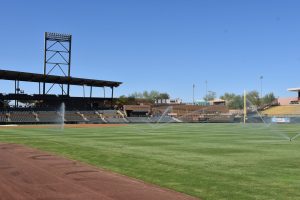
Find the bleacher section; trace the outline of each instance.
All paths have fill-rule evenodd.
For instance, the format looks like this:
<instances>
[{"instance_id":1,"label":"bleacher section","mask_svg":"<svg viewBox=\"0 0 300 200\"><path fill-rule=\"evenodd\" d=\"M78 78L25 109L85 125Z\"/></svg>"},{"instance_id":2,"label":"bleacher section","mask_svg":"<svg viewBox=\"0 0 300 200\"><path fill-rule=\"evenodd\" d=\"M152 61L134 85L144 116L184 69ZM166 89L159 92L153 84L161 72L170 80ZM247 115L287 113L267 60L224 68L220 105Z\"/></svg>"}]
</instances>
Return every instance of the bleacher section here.
<instances>
[{"instance_id":1,"label":"bleacher section","mask_svg":"<svg viewBox=\"0 0 300 200\"><path fill-rule=\"evenodd\" d=\"M58 123L62 121L62 118L60 114L56 111L37 111L38 121L40 123Z\"/></svg>"},{"instance_id":2,"label":"bleacher section","mask_svg":"<svg viewBox=\"0 0 300 200\"><path fill-rule=\"evenodd\" d=\"M147 117L128 117L126 118L129 122L134 123L150 123L151 122L149 118Z\"/></svg>"},{"instance_id":3,"label":"bleacher section","mask_svg":"<svg viewBox=\"0 0 300 200\"><path fill-rule=\"evenodd\" d=\"M155 114L161 114L169 110L169 112L175 113L178 115L176 116L181 116L190 114L194 112L201 113L211 113L209 114L218 113L228 113L229 111L229 110L226 106L220 105L205 106L191 105L173 105L171 106L157 106L152 108L152 113Z\"/></svg>"},{"instance_id":4,"label":"bleacher section","mask_svg":"<svg viewBox=\"0 0 300 200\"><path fill-rule=\"evenodd\" d=\"M80 112L86 120L87 122L92 123L104 123L104 122L101 118L100 114L96 111L80 111Z\"/></svg>"},{"instance_id":5,"label":"bleacher section","mask_svg":"<svg viewBox=\"0 0 300 200\"><path fill-rule=\"evenodd\" d=\"M105 118L105 120L109 123L118 123L116 124L122 123L126 123L128 122L124 120L126 119L119 117L120 118L115 118L111 117L109 118Z\"/></svg>"},{"instance_id":6,"label":"bleacher section","mask_svg":"<svg viewBox=\"0 0 300 200\"><path fill-rule=\"evenodd\" d=\"M157 116L155 117L151 117L150 120L151 122L156 123L171 123L180 122L176 120L170 116Z\"/></svg>"},{"instance_id":7,"label":"bleacher section","mask_svg":"<svg viewBox=\"0 0 300 200\"><path fill-rule=\"evenodd\" d=\"M37 122L36 116L32 113L34 112L28 111L13 111L9 113L9 115L10 121L18 123L33 123Z\"/></svg>"},{"instance_id":8,"label":"bleacher section","mask_svg":"<svg viewBox=\"0 0 300 200\"><path fill-rule=\"evenodd\" d=\"M117 110L99 110L97 111L98 113L103 115L103 117L113 117L118 116L118 114Z\"/></svg>"},{"instance_id":9,"label":"bleacher section","mask_svg":"<svg viewBox=\"0 0 300 200\"><path fill-rule=\"evenodd\" d=\"M65 114L65 118L64 116L65 122L76 123L84 122L86 121L80 113L81 112L75 111L66 111Z\"/></svg>"},{"instance_id":10,"label":"bleacher section","mask_svg":"<svg viewBox=\"0 0 300 200\"><path fill-rule=\"evenodd\" d=\"M228 109L223 106L205 106L183 105L174 105L170 106L157 106L139 116L137 112L132 116L127 116L124 111L116 110L68 110L64 112L55 110L55 108L47 108L43 110L39 110L39 108L33 108L35 109L28 108L22 111L16 110L4 111L0 112L0 123L4 124L7 123L32 123L36 124L65 123L118 123L116 124L125 123L165 123L188 122L231 122L232 117L233 115L228 114ZM138 111L139 107L135 105L134 109ZM150 108L145 106L140 109Z\"/></svg>"},{"instance_id":11,"label":"bleacher section","mask_svg":"<svg viewBox=\"0 0 300 200\"><path fill-rule=\"evenodd\" d=\"M104 122L109 123L127 123L127 120L124 119L124 115L123 115L119 112L117 111L119 110L98 110L97 112L101 115L104 121Z\"/></svg>"},{"instance_id":12,"label":"bleacher section","mask_svg":"<svg viewBox=\"0 0 300 200\"><path fill-rule=\"evenodd\" d=\"M270 107L270 108L263 111L262 112L263 115L272 116L288 116L299 115L300 117L300 105L286 105L282 106L276 106Z\"/></svg>"},{"instance_id":13,"label":"bleacher section","mask_svg":"<svg viewBox=\"0 0 300 200\"><path fill-rule=\"evenodd\" d=\"M0 123L4 123L8 122L8 120L7 113L5 112L0 112Z\"/></svg>"},{"instance_id":14,"label":"bleacher section","mask_svg":"<svg viewBox=\"0 0 300 200\"><path fill-rule=\"evenodd\" d=\"M175 120L175 119L169 116L156 116L154 117L128 117L126 118L129 122L134 123L172 123L179 122L179 120Z\"/></svg>"},{"instance_id":15,"label":"bleacher section","mask_svg":"<svg viewBox=\"0 0 300 200\"><path fill-rule=\"evenodd\" d=\"M153 114L158 115L167 114L170 116L168 117L174 116L173 121L194 122L232 122L233 120L233 115L229 114L229 111L227 107L223 105L202 106L194 105L183 105L179 104L181 105L169 105L157 106L152 109Z\"/></svg>"}]
</instances>

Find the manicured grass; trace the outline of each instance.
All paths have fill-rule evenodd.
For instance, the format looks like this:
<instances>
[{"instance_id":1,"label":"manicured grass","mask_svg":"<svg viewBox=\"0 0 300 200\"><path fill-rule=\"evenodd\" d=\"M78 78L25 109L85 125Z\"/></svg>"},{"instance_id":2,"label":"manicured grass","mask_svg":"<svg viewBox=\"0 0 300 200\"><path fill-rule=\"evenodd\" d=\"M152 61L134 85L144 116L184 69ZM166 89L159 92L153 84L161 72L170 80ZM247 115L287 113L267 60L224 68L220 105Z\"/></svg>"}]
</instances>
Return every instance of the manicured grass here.
<instances>
[{"instance_id":1,"label":"manicured grass","mask_svg":"<svg viewBox=\"0 0 300 200\"><path fill-rule=\"evenodd\" d=\"M63 155L70 158L78 160L152 183L205 199L228 199L232 200L251 199L300 199L300 137L291 142L281 135L287 135L291 137L300 133L300 125L273 125L269 127L261 124L184 124L146 125L131 125L123 127L65 129L63 132L58 129L0 129L0 141L19 143Z\"/></svg>"}]
</instances>

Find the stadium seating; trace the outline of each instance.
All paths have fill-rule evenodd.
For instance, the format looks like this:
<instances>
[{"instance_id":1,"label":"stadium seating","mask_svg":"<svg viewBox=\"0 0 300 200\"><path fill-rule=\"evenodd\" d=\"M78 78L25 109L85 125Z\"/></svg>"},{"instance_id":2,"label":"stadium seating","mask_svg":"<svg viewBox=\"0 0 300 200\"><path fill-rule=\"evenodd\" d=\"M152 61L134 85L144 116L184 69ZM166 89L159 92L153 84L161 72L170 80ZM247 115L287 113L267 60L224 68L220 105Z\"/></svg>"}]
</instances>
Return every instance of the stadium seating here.
<instances>
[{"instance_id":1,"label":"stadium seating","mask_svg":"<svg viewBox=\"0 0 300 200\"><path fill-rule=\"evenodd\" d=\"M151 122L156 123L172 123L179 122L177 121L173 118L170 116L154 116L156 117L151 117L150 120Z\"/></svg>"},{"instance_id":2,"label":"stadium seating","mask_svg":"<svg viewBox=\"0 0 300 200\"><path fill-rule=\"evenodd\" d=\"M81 115L82 113L84 117L88 122L95 123L104 123L104 122L101 118L99 113L96 111L80 111Z\"/></svg>"},{"instance_id":3,"label":"stadium seating","mask_svg":"<svg viewBox=\"0 0 300 200\"><path fill-rule=\"evenodd\" d=\"M127 121L123 120L125 119L121 117L119 118L115 118L109 117L111 118L105 118L105 120L109 123L127 123Z\"/></svg>"},{"instance_id":4,"label":"stadium seating","mask_svg":"<svg viewBox=\"0 0 300 200\"><path fill-rule=\"evenodd\" d=\"M8 122L8 118L6 112L0 112L0 123Z\"/></svg>"},{"instance_id":5,"label":"stadium seating","mask_svg":"<svg viewBox=\"0 0 300 200\"><path fill-rule=\"evenodd\" d=\"M126 123L128 122L124 117L123 113L122 113L117 110L99 110L97 111L102 118L102 120L106 123Z\"/></svg>"},{"instance_id":6,"label":"stadium seating","mask_svg":"<svg viewBox=\"0 0 300 200\"><path fill-rule=\"evenodd\" d=\"M61 122L68 123L165 123L188 122L197 122L201 121L210 122L219 122L228 121L232 115L228 116L225 114L228 110L223 106L205 106L183 105L174 105L170 106L158 106L153 108L154 112L151 116L136 116L126 117L124 113L118 110L84 110L80 111L76 110L66 110L63 117L61 112L49 107L42 110L38 108L31 108L21 111L18 109L13 109L9 111L3 111L0 114L0 122L5 123L63 123ZM209 118L204 117L210 115Z\"/></svg>"},{"instance_id":7,"label":"stadium seating","mask_svg":"<svg viewBox=\"0 0 300 200\"><path fill-rule=\"evenodd\" d=\"M117 110L100 110L96 111L100 114L101 114L105 117L114 117L118 116L118 114Z\"/></svg>"},{"instance_id":8,"label":"stadium seating","mask_svg":"<svg viewBox=\"0 0 300 200\"><path fill-rule=\"evenodd\" d=\"M9 113L9 117L11 122L22 123L30 123L37 122L37 120L34 114L32 113L34 112L28 111L13 111Z\"/></svg>"},{"instance_id":9,"label":"stadium seating","mask_svg":"<svg viewBox=\"0 0 300 200\"><path fill-rule=\"evenodd\" d=\"M171 123L178 122L180 121L176 120L173 118L169 116L156 116L154 117L128 117L126 118L129 122L134 123Z\"/></svg>"},{"instance_id":10,"label":"stadium seating","mask_svg":"<svg viewBox=\"0 0 300 200\"><path fill-rule=\"evenodd\" d=\"M62 122L62 118L60 114L56 111L38 111L36 112L38 117L38 122L43 123L58 123Z\"/></svg>"},{"instance_id":11,"label":"stadium seating","mask_svg":"<svg viewBox=\"0 0 300 200\"><path fill-rule=\"evenodd\" d=\"M151 122L149 118L147 117L128 117L126 118L129 122L134 123L150 123Z\"/></svg>"},{"instance_id":12,"label":"stadium seating","mask_svg":"<svg viewBox=\"0 0 300 200\"><path fill-rule=\"evenodd\" d=\"M84 122L86 121L81 115L78 111L65 111L65 117L64 115L65 122Z\"/></svg>"},{"instance_id":13,"label":"stadium seating","mask_svg":"<svg viewBox=\"0 0 300 200\"><path fill-rule=\"evenodd\" d=\"M276 106L270 107L270 108L263 111L262 114L270 116L277 116L296 115L300 115L300 105L285 105L283 106Z\"/></svg>"},{"instance_id":14,"label":"stadium seating","mask_svg":"<svg viewBox=\"0 0 300 200\"><path fill-rule=\"evenodd\" d=\"M167 112L168 113L172 112L177 114L177 116L184 116L189 115L193 113L197 114L202 113L208 113L212 114L221 113L228 113L229 111L227 107L222 105L205 106L189 105L174 105L170 106L157 106L152 109L153 114L162 114Z\"/></svg>"}]
</instances>

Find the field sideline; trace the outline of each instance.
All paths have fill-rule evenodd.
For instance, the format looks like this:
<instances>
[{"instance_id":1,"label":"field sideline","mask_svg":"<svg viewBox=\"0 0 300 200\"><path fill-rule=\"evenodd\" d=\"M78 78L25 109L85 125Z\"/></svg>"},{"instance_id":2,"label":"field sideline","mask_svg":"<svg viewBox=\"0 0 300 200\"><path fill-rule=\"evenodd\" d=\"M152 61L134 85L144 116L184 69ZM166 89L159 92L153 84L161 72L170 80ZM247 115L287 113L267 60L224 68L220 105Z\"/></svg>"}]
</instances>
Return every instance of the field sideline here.
<instances>
[{"instance_id":1,"label":"field sideline","mask_svg":"<svg viewBox=\"0 0 300 200\"><path fill-rule=\"evenodd\" d=\"M286 139L281 135L292 137L300 132L300 125L273 125L269 127L261 124L177 124L153 125L146 124L124 126L93 128L67 128L63 131L57 128L29 129L0 128L0 142L20 143L43 150L55 153L136 178L198 197L204 199L229 199L233 200L250 199L300 199L300 137L291 142Z\"/></svg>"}]
</instances>

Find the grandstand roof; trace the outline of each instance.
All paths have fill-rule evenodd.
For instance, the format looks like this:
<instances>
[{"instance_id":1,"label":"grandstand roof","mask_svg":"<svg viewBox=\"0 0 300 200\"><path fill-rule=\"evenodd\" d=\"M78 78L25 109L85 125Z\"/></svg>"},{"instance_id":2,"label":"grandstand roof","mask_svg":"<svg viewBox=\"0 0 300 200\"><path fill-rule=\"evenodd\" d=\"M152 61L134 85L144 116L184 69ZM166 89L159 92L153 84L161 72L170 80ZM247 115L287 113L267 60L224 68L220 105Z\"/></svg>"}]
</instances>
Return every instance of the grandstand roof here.
<instances>
[{"instance_id":1,"label":"grandstand roof","mask_svg":"<svg viewBox=\"0 0 300 200\"><path fill-rule=\"evenodd\" d=\"M300 90L300 88L290 88L286 90L294 92L299 92Z\"/></svg>"},{"instance_id":2,"label":"grandstand roof","mask_svg":"<svg viewBox=\"0 0 300 200\"><path fill-rule=\"evenodd\" d=\"M32 73L16 71L2 70L0 70L0 79L5 80L15 80L31 82L43 82L50 83L63 84L78 85L82 86L83 85L97 87L117 87L122 84L122 82L118 82L102 80L89 79L72 77L61 76L51 75L47 75Z\"/></svg>"}]
</instances>

